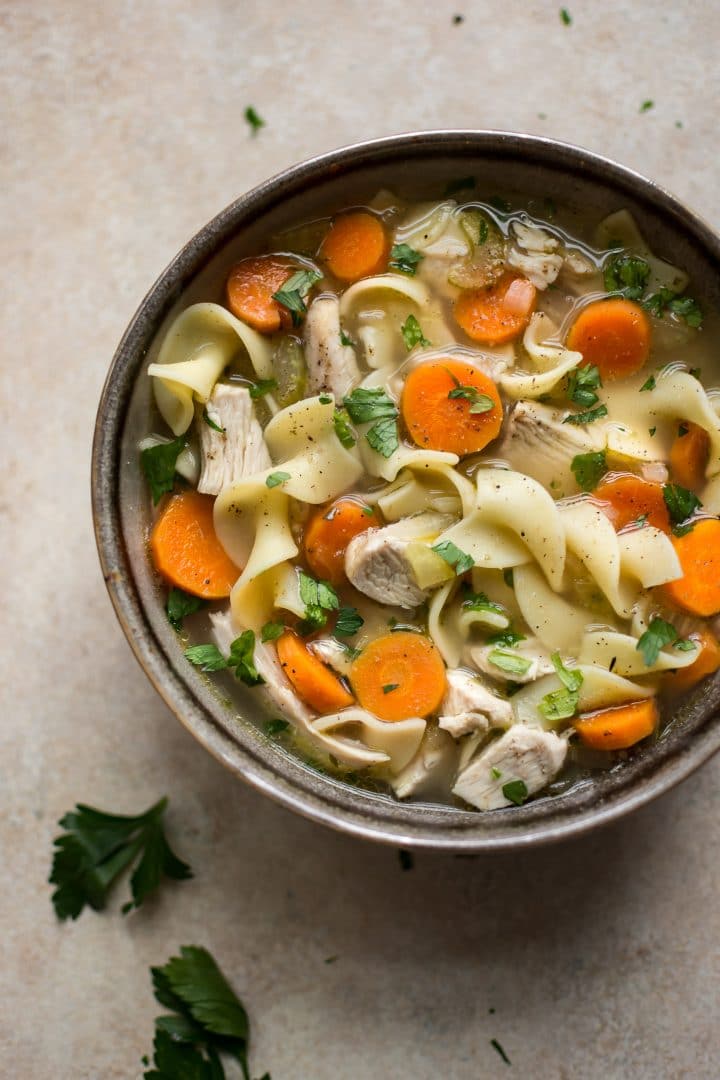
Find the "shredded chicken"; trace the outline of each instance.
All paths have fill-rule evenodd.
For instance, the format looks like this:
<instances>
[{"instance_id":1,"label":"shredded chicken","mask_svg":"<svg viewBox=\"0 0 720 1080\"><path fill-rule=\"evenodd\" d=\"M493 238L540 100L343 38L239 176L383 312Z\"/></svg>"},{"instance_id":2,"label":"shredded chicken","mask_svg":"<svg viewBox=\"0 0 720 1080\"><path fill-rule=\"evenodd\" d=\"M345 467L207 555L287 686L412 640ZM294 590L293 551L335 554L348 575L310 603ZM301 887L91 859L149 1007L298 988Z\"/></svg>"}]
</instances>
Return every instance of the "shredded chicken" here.
<instances>
[{"instance_id":1,"label":"shredded chicken","mask_svg":"<svg viewBox=\"0 0 720 1080\"><path fill-rule=\"evenodd\" d=\"M441 791L444 785L448 785L457 766L457 749L448 735L433 726L427 729L417 753L407 765L390 780L396 795L400 798L406 798L412 795L427 794L431 791Z\"/></svg>"},{"instance_id":2,"label":"shredded chicken","mask_svg":"<svg viewBox=\"0 0 720 1080\"><path fill-rule=\"evenodd\" d=\"M521 271L538 289L543 290L556 279L563 265L563 255L558 251L559 241L554 237L539 228L514 221L512 225L515 241L508 252L507 261L510 266Z\"/></svg>"},{"instance_id":3,"label":"shredded chicken","mask_svg":"<svg viewBox=\"0 0 720 1080\"><path fill-rule=\"evenodd\" d=\"M471 646L470 653L473 662L479 670L496 680L507 680L523 684L532 682L545 675L550 674L555 670L548 652L537 637L529 637L514 648L504 648L493 645L479 645ZM505 656L516 658L521 662L519 667L524 667L524 661L529 665L525 671L510 671L489 659L496 652L501 653L500 662Z\"/></svg>"},{"instance_id":4,"label":"shredded chicken","mask_svg":"<svg viewBox=\"0 0 720 1080\"><path fill-rule=\"evenodd\" d=\"M305 357L308 370L310 393L331 392L339 402L360 381L360 375L353 346L341 343L340 304L338 297L330 295L320 295L310 305L305 322Z\"/></svg>"},{"instance_id":5,"label":"shredded chicken","mask_svg":"<svg viewBox=\"0 0 720 1080\"><path fill-rule=\"evenodd\" d=\"M198 422L202 467L198 487L199 492L217 495L225 487L236 482L242 477L264 470L271 466L271 458L264 440L262 430L254 414L253 404L247 387L217 383L206 405L206 417L221 430L216 430L202 417Z\"/></svg>"},{"instance_id":6,"label":"shredded chicken","mask_svg":"<svg viewBox=\"0 0 720 1080\"><path fill-rule=\"evenodd\" d=\"M456 738L475 731L485 732L491 727L507 728L512 722L513 714L510 702L496 696L478 677L463 669L449 669L447 673L447 690L440 708L439 727Z\"/></svg>"},{"instance_id":7,"label":"shredded chicken","mask_svg":"<svg viewBox=\"0 0 720 1080\"><path fill-rule=\"evenodd\" d=\"M390 527L371 529L355 537L348 545L345 556L345 568L348 579L360 592L382 604L410 609L419 606L427 597L427 592L417 586L411 566L406 556L409 540L401 538L389 531Z\"/></svg>"},{"instance_id":8,"label":"shredded chicken","mask_svg":"<svg viewBox=\"0 0 720 1080\"><path fill-rule=\"evenodd\" d=\"M564 764L567 752L567 741L556 734L518 723L479 754L459 775L452 792L480 810L490 810L511 805L513 801L503 792L503 788L513 781L523 781L527 796L538 792L554 779Z\"/></svg>"}]
</instances>

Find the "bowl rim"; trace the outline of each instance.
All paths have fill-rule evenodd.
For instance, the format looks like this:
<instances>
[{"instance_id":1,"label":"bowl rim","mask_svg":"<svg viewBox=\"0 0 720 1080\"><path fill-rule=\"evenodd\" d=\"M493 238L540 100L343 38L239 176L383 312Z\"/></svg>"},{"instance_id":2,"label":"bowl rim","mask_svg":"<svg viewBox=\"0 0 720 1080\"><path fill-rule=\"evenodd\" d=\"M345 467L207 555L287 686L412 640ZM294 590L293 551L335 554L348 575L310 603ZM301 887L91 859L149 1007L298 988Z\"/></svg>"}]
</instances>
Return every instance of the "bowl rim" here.
<instances>
[{"instance_id":1,"label":"bowl rim","mask_svg":"<svg viewBox=\"0 0 720 1080\"><path fill-rule=\"evenodd\" d=\"M468 834L449 826L423 828L422 815L412 825L375 820L370 808L362 812L352 803L358 792L349 785L318 779L318 788L328 787L327 798L301 791L277 769L264 765L212 718L190 686L169 661L144 612L123 538L119 505L120 445L134 376L167 311L199 271L238 230L237 219L257 210L267 211L294 193L321 180L326 171L336 174L399 157L444 152L460 157L533 155L543 165L574 170L621 189L633 188L633 196L668 214L720 264L720 239L709 224L661 186L611 159L575 145L542 136L487 129L444 129L408 132L354 143L314 156L277 173L234 200L203 226L165 267L138 306L114 353L101 394L93 437L91 472L92 514L97 547L104 580L117 617L135 657L166 704L192 735L233 773L280 804L308 818L342 832L404 848L473 853L519 849L578 836L613 821L656 798L678 784L720 749L720 690L698 730L689 733L670 756L655 765L649 775L640 773L632 787L615 791L598 805L561 812L546 820L516 821L516 809L499 813L508 814L508 831L499 835ZM328 799L332 785L335 801Z\"/></svg>"}]
</instances>

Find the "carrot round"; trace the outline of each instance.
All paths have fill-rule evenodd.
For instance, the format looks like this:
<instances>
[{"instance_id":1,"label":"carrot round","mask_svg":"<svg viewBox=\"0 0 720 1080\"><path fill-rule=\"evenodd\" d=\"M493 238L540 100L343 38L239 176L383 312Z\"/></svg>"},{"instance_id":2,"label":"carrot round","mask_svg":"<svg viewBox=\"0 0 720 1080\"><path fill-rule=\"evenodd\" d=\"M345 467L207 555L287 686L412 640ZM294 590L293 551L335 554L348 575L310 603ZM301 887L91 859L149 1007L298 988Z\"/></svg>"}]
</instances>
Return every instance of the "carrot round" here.
<instances>
[{"instance_id":1,"label":"carrot round","mask_svg":"<svg viewBox=\"0 0 720 1080\"><path fill-rule=\"evenodd\" d=\"M573 725L581 740L589 748L602 750L615 750L628 748L650 735L655 729L660 719L655 698L649 698L644 700L614 707L594 711L580 716Z\"/></svg>"},{"instance_id":2,"label":"carrot round","mask_svg":"<svg viewBox=\"0 0 720 1080\"><path fill-rule=\"evenodd\" d=\"M245 259L236 264L231 270L227 280L226 289L228 306L234 315L261 333L272 333L292 326L291 313L272 297L297 269L286 259L270 254Z\"/></svg>"},{"instance_id":3,"label":"carrot round","mask_svg":"<svg viewBox=\"0 0 720 1080\"><path fill-rule=\"evenodd\" d=\"M438 650L428 637L409 631L399 631L374 639L353 663L350 673L350 681L361 706L385 721L397 721L412 717L426 717L438 709L446 691L445 666Z\"/></svg>"},{"instance_id":4,"label":"carrot round","mask_svg":"<svg viewBox=\"0 0 720 1080\"><path fill-rule=\"evenodd\" d=\"M610 381L625 378L639 371L646 362L649 354L651 331L650 322L646 313L638 304L623 298L613 298L592 303L583 309L571 326L567 338L567 347L572 350L582 352L584 365L595 365L599 368L602 379Z\"/></svg>"},{"instance_id":5,"label":"carrot round","mask_svg":"<svg viewBox=\"0 0 720 1080\"><path fill-rule=\"evenodd\" d=\"M404 384L401 405L402 416L412 439L419 447L455 453L462 456L482 450L500 433L503 417L502 404L494 382L476 367L466 362L448 358L421 364L411 371ZM493 406L486 411L473 411L488 405L488 400Z\"/></svg>"},{"instance_id":6,"label":"carrot round","mask_svg":"<svg viewBox=\"0 0 720 1080\"><path fill-rule=\"evenodd\" d=\"M344 561L346 548L354 537L370 528L379 526L381 522L377 511L355 497L342 497L317 511L309 520L305 527L303 539L305 558L315 576L336 586L342 585L346 580Z\"/></svg>"},{"instance_id":7,"label":"carrot round","mask_svg":"<svg viewBox=\"0 0 720 1080\"><path fill-rule=\"evenodd\" d=\"M334 220L321 245L320 255L334 276L344 282L354 282L366 276L380 272L385 267L388 251L388 242L383 224L376 216L364 211L357 211L341 215Z\"/></svg>"},{"instance_id":8,"label":"carrot round","mask_svg":"<svg viewBox=\"0 0 720 1080\"><path fill-rule=\"evenodd\" d=\"M693 663L672 673L668 673L666 685L675 693L683 693L720 668L720 644L714 634L707 629L691 635L691 640L695 640L700 650L698 657Z\"/></svg>"},{"instance_id":9,"label":"carrot round","mask_svg":"<svg viewBox=\"0 0 720 1080\"><path fill-rule=\"evenodd\" d=\"M683 610L702 616L710 616L720 612L720 519L704 519L697 522L687 534L670 537L679 559L683 572L683 576L662 586L667 598Z\"/></svg>"},{"instance_id":10,"label":"carrot round","mask_svg":"<svg viewBox=\"0 0 720 1080\"><path fill-rule=\"evenodd\" d=\"M155 567L166 580L186 592L208 599L219 599L227 597L241 572L228 558L215 533L213 523L214 498L194 491L187 491L170 496L153 527L150 538L150 549Z\"/></svg>"},{"instance_id":11,"label":"carrot round","mask_svg":"<svg viewBox=\"0 0 720 1080\"><path fill-rule=\"evenodd\" d=\"M507 272L496 284L489 288L464 290L454 305L454 318L472 341L490 345L504 344L516 338L526 327L536 303L536 289L528 279Z\"/></svg>"},{"instance_id":12,"label":"carrot round","mask_svg":"<svg viewBox=\"0 0 720 1080\"><path fill-rule=\"evenodd\" d=\"M353 703L353 697L338 678L315 656L311 654L299 637L292 631L286 630L277 641L276 645L278 658L287 677L300 697L308 704L322 714L329 714L347 707Z\"/></svg>"},{"instance_id":13,"label":"carrot round","mask_svg":"<svg viewBox=\"0 0 720 1080\"><path fill-rule=\"evenodd\" d=\"M695 490L704 482L705 470L709 458L710 442L707 432L697 424L690 422L683 422L673 442L670 453L670 465L672 477L675 482L688 489Z\"/></svg>"},{"instance_id":14,"label":"carrot round","mask_svg":"<svg viewBox=\"0 0 720 1080\"><path fill-rule=\"evenodd\" d=\"M647 523L667 533L670 533L670 520L668 510L663 497L663 488L661 484L648 481L634 475L626 474L601 482L594 493L597 499L602 501L602 509L610 519L615 529L619 530L646 516Z\"/></svg>"}]
</instances>

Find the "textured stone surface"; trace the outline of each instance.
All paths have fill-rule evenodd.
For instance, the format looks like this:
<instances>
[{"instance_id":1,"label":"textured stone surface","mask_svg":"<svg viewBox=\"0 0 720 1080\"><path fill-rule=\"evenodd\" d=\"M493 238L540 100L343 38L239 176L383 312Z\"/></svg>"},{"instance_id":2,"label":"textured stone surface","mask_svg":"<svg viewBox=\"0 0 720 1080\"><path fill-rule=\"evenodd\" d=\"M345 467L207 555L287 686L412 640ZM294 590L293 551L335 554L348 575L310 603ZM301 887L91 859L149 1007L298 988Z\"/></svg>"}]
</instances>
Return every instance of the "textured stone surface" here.
<instances>
[{"instance_id":1,"label":"textured stone surface","mask_svg":"<svg viewBox=\"0 0 720 1080\"><path fill-rule=\"evenodd\" d=\"M86 4L71 0L0 3L4 121L0 148L3 273L2 449L3 646L0 781L4 802L0 1046L3 1076L79 1080L137 1077L156 1013L147 969L186 942L210 946L247 1002L253 1024L255 1075L269 1068L275 1080L383 1077L462 1080L519 1074L539 1080L717 1077L719 761L655 805L587 840L516 856L461 859L417 855L414 871L402 872L395 852L332 834L292 816L233 780L175 723L136 665L111 612L96 562L89 506L89 455L96 402L114 346L145 289L190 234L242 190L296 160L355 139L423 127L490 126L548 134L604 152L657 179L720 224L720 194L715 178L718 13L715 5L572 3L573 26L565 28L553 4L373 3L251 4L194 2ZM171 794L170 830L198 874L131 918L87 913L74 925L55 925L45 882L56 819L78 799L133 812L165 792ZM241 113L252 102L268 125L251 139ZM512 1073L489 1044L499 1039L512 1061Z\"/></svg>"}]
</instances>

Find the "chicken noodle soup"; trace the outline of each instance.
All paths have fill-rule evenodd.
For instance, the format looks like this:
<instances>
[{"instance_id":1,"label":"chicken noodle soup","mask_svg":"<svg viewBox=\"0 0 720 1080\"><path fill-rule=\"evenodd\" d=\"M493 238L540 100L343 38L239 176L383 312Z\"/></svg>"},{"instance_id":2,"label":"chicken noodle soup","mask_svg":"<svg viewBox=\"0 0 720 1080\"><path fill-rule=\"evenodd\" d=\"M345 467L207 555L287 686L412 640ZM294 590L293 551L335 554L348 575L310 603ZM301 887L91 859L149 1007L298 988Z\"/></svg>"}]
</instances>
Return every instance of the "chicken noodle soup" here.
<instances>
[{"instance_id":1,"label":"chicken noodle soup","mask_svg":"<svg viewBox=\"0 0 720 1080\"><path fill-rule=\"evenodd\" d=\"M148 369L163 428L144 439L140 455L156 507L149 552L168 589L167 616L183 635L187 661L210 673L225 670L266 701L269 733L350 781L377 785L400 798L430 799L486 811L521 804L543 792L556 793L592 769L611 767L657 733L674 701L720 667L713 620L720 610L720 425L703 315L684 272L651 249L631 216L622 208L581 237L549 221L480 198L409 204L384 191L365 207L354 207L275 238L266 251L228 266L225 293L181 311Z\"/></svg>"}]
</instances>

